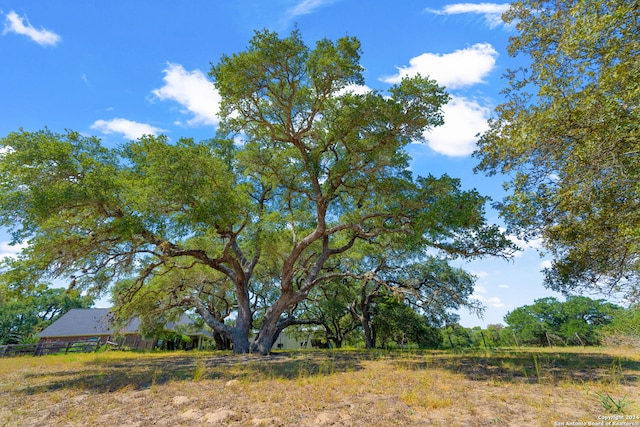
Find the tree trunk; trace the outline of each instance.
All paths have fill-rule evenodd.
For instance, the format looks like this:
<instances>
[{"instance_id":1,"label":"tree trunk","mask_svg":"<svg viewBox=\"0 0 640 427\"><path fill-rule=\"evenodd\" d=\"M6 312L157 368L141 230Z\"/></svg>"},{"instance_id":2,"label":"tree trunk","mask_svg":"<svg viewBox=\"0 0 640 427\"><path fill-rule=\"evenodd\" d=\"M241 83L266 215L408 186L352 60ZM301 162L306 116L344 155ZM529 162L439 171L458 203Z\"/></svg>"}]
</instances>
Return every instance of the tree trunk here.
<instances>
[{"instance_id":1,"label":"tree trunk","mask_svg":"<svg viewBox=\"0 0 640 427\"><path fill-rule=\"evenodd\" d=\"M546 339L549 346L550 347L552 347L552 344L548 333L546 331L545 333Z\"/></svg>"},{"instance_id":2,"label":"tree trunk","mask_svg":"<svg viewBox=\"0 0 640 427\"><path fill-rule=\"evenodd\" d=\"M373 331L370 324L369 320L365 317L364 312L361 317L361 321L363 329L364 336L365 342L365 348L370 349L374 348L375 344L373 337Z\"/></svg>"},{"instance_id":3,"label":"tree trunk","mask_svg":"<svg viewBox=\"0 0 640 427\"><path fill-rule=\"evenodd\" d=\"M371 349L375 347L375 332L372 327L371 320L371 308L373 301L377 296L377 289L374 289L372 293L367 294L367 284L365 282L361 289L361 293L360 308L361 314L357 316L360 321L363 331L366 349Z\"/></svg>"},{"instance_id":4,"label":"tree trunk","mask_svg":"<svg viewBox=\"0 0 640 427\"><path fill-rule=\"evenodd\" d=\"M219 322L213 323L206 320L208 320L204 315L206 324L214 330L214 338L219 349L221 349L218 338L215 337L218 336L221 342L227 342L226 348L229 348L229 340L232 345L234 353L249 353L249 328L244 325L244 322L238 322L237 320L236 326L232 326L224 325L221 327Z\"/></svg>"},{"instance_id":5,"label":"tree trunk","mask_svg":"<svg viewBox=\"0 0 640 427\"><path fill-rule=\"evenodd\" d=\"M266 326L263 321L263 325L254 341L251 344L251 352L259 353L263 355L267 355L269 354L274 343L276 338L277 329L277 320L276 323L270 322Z\"/></svg>"},{"instance_id":6,"label":"tree trunk","mask_svg":"<svg viewBox=\"0 0 640 427\"><path fill-rule=\"evenodd\" d=\"M244 293L238 292L238 311L236 321L236 325L232 334L231 339L233 343L233 351L237 354L249 353L251 350L249 343L249 334L251 329L253 318L250 306L248 294Z\"/></svg>"},{"instance_id":7,"label":"tree trunk","mask_svg":"<svg viewBox=\"0 0 640 427\"><path fill-rule=\"evenodd\" d=\"M231 336L231 340L233 344L233 349L234 353L239 354L249 353L250 349L249 342L248 333L243 331L236 327L232 331Z\"/></svg>"},{"instance_id":8,"label":"tree trunk","mask_svg":"<svg viewBox=\"0 0 640 427\"><path fill-rule=\"evenodd\" d=\"M336 332L334 336L334 341L336 348L341 348L344 338L344 334L343 334L339 324L336 322L334 322L334 326Z\"/></svg>"},{"instance_id":9,"label":"tree trunk","mask_svg":"<svg viewBox=\"0 0 640 427\"><path fill-rule=\"evenodd\" d=\"M267 309L259 333L251 345L251 352L256 352L265 355L269 354L274 343L282 329L279 324L280 316L289 308L293 306L303 299L304 296L292 293L283 293L277 301Z\"/></svg>"},{"instance_id":10,"label":"tree trunk","mask_svg":"<svg viewBox=\"0 0 640 427\"><path fill-rule=\"evenodd\" d=\"M365 348L370 349L374 348L375 346L374 332L371 326L370 313L370 298L364 298L361 305L361 309L362 313L360 317L361 323L363 329L365 344Z\"/></svg>"},{"instance_id":11,"label":"tree trunk","mask_svg":"<svg viewBox=\"0 0 640 427\"><path fill-rule=\"evenodd\" d=\"M231 340L225 336L215 331L213 333L213 338L216 344L217 351L218 350L230 350L231 348Z\"/></svg>"},{"instance_id":12,"label":"tree trunk","mask_svg":"<svg viewBox=\"0 0 640 427\"><path fill-rule=\"evenodd\" d=\"M224 338L229 339L233 345L233 351L236 353L248 353L250 349L249 344L249 334L252 322L252 315L247 297L245 298L238 298L238 313L235 326L229 326L217 320L209 311L200 299L196 297L189 297L183 301L193 304L197 313L202 317L207 325L213 329L214 333L218 333Z\"/></svg>"}]
</instances>

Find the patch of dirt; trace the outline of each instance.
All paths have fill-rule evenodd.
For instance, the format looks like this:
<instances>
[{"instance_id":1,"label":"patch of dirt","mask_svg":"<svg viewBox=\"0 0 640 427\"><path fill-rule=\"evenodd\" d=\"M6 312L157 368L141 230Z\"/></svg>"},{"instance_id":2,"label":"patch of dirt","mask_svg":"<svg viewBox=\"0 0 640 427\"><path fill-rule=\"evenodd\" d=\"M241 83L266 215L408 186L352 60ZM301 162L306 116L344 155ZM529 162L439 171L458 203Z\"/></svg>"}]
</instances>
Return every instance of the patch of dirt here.
<instances>
[{"instance_id":1,"label":"patch of dirt","mask_svg":"<svg viewBox=\"0 0 640 427\"><path fill-rule=\"evenodd\" d=\"M6 359L0 359L0 426L123 426L127 427L208 425L215 426L405 426L428 425L456 426L523 425L540 426L571 422L597 422L599 416L607 415L598 393L607 393L625 403L625 413L640 415L640 355L604 349L597 353L567 349L542 352L517 351L464 355L438 352L388 353L364 352L320 352L277 354L268 357L207 353L128 354L124 353Z\"/></svg>"}]
</instances>

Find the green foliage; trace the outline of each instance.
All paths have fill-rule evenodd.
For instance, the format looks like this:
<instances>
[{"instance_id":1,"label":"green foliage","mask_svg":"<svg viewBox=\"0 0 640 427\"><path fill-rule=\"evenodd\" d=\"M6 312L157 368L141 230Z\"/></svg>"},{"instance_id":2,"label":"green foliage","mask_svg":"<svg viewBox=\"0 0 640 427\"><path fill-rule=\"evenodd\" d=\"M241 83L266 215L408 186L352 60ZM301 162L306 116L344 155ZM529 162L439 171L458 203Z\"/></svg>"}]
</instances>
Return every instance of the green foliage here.
<instances>
[{"instance_id":1,"label":"green foliage","mask_svg":"<svg viewBox=\"0 0 640 427\"><path fill-rule=\"evenodd\" d=\"M322 284L300 308L298 315L307 321L324 326L328 340L332 340L339 347L341 341L354 335L355 329L364 334L365 346L372 347L376 345L374 338L376 326L386 322L376 312L378 306L391 298L422 317L421 321L433 326L456 320L455 310L464 307L476 312L482 312L481 304L472 297L475 278L464 270L452 267L447 259L426 255L409 244L393 240L383 246L383 251L379 247L356 244L348 256L342 256L327 266L337 278Z\"/></svg>"},{"instance_id":2,"label":"green foliage","mask_svg":"<svg viewBox=\"0 0 640 427\"><path fill-rule=\"evenodd\" d=\"M305 45L299 32L295 31L284 39L269 30L256 33L245 51L224 57L211 70L210 75L222 98L222 132L242 137L244 144L239 157L245 173L274 191L268 202L272 218L278 218L282 233L289 235L278 248L280 287L281 291L271 310L266 310L257 342L267 341L281 315L287 312L285 323L296 322L289 309L304 300L316 286L335 279L351 277L352 273L345 271L336 274L335 266L352 254L357 247L370 245L380 250L395 238L417 247L433 246L453 255L474 256L503 253L510 246L498 230L484 223L483 206L486 200L475 192L460 192L458 181L447 177L412 177L408 169L408 154L404 148L408 143L422 139L423 131L443 123L441 107L450 97L433 81L420 77L404 80L384 94L374 91L356 95L348 87L363 83L359 41L347 36L336 41L320 40L313 49Z\"/></svg>"},{"instance_id":3,"label":"green foliage","mask_svg":"<svg viewBox=\"0 0 640 427\"><path fill-rule=\"evenodd\" d=\"M639 73L640 31L637 2L628 0L518 0L505 15L507 22L515 24L517 34L511 38L509 50L512 55L523 55L531 61L530 68L509 71L505 103L499 106L487 132L482 135L477 156L481 161L478 168L491 174L503 173L513 178L505 186L511 193L499 207L512 229L527 237L540 236L555 259L552 267L546 271L545 283L553 289L568 292L584 289L620 293L634 299L639 293L640 202L638 182L640 177L640 88Z\"/></svg>"},{"instance_id":4,"label":"green foliage","mask_svg":"<svg viewBox=\"0 0 640 427\"><path fill-rule=\"evenodd\" d=\"M640 343L640 306L636 305L623 310L618 311L611 322L602 329L602 338L605 344L618 346L622 345L626 346L637 347Z\"/></svg>"},{"instance_id":5,"label":"green foliage","mask_svg":"<svg viewBox=\"0 0 640 427\"><path fill-rule=\"evenodd\" d=\"M29 342L35 339L35 335L68 311L74 308L87 308L93 305L93 299L89 296L83 296L76 290L66 291L60 288L51 288L41 285L35 287L30 293L19 295L15 293L6 292L6 288L0 286L0 344L12 344Z\"/></svg>"},{"instance_id":6,"label":"green foliage","mask_svg":"<svg viewBox=\"0 0 640 427\"><path fill-rule=\"evenodd\" d=\"M453 349L459 349L470 348L474 346L474 343L471 336L471 330L463 327L455 323L451 323L440 330L442 346L442 348Z\"/></svg>"},{"instance_id":7,"label":"green foliage","mask_svg":"<svg viewBox=\"0 0 640 427\"><path fill-rule=\"evenodd\" d=\"M452 267L446 259L430 256L424 256L409 263L403 262L393 264L387 260L387 266L391 268L383 274L388 290L395 294L403 297L406 302L420 310L431 325L439 325L457 320L457 315L452 313L459 308L464 307L477 314L481 314L484 309L480 302L472 298L476 278L461 268Z\"/></svg>"},{"instance_id":8,"label":"green foliage","mask_svg":"<svg viewBox=\"0 0 640 427\"><path fill-rule=\"evenodd\" d=\"M171 296L185 296L187 291L177 292L173 285L160 289L159 284L152 284L137 297L138 292L144 289L147 280L157 275L166 276L169 271L193 268L208 269L213 282L221 275L234 271L227 266L237 260L224 251L232 244L240 251L240 242L232 239L235 227L244 227L254 213L247 184L237 182L232 160L233 148L227 141L212 140L196 143L185 138L170 145L165 137L146 136L115 149L102 148L97 139L84 137L70 131L61 135L45 130L32 133L22 131L10 134L0 141L5 149L0 166L2 190L8 197L0 199L0 217L11 230L16 243L28 240L29 245L18 258L5 260L1 278L15 292L27 292L42 278L54 277L70 281L70 286L98 295L118 281L116 302L123 305L133 302L141 309L150 308L145 301L156 292L155 306L148 312L157 314L162 303L175 303ZM122 313L137 314L130 307L123 307ZM246 227L249 237L256 230Z\"/></svg>"},{"instance_id":9,"label":"green foliage","mask_svg":"<svg viewBox=\"0 0 640 427\"><path fill-rule=\"evenodd\" d=\"M593 300L589 298L580 296L571 296L563 303L552 297L535 300L533 305L520 307L512 311L505 316L505 320L514 332L520 344L544 345L557 344L559 338L561 343L579 345L594 345L599 344L600 332L605 325L610 324L622 308L602 300Z\"/></svg>"},{"instance_id":10,"label":"green foliage","mask_svg":"<svg viewBox=\"0 0 640 427\"><path fill-rule=\"evenodd\" d=\"M385 348L391 345L404 347L414 344L421 348L436 348L439 344L439 334L436 328L430 325L425 317L420 315L412 308L396 298L392 297L387 297L376 303L373 309L373 319L372 324L375 336L379 346Z\"/></svg>"},{"instance_id":11,"label":"green foliage","mask_svg":"<svg viewBox=\"0 0 640 427\"><path fill-rule=\"evenodd\" d=\"M486 336L487 342L489 347L501 347L516 346L515 341L513 337L512 331L501 324L492 324L487 326L486 332Z\"/></svg>"},{"instance_id":12,"label":"green foliage","mask_svg":"<svg viewBox=\"0 0 640 427\"><path fill-rule=\"evenodd\" d=\"M341 348L344 342L361 341L360 320L351 313L352 306L358 299L357 288L351 279L342 279L327 282L315 289L300 307L299 318L314 324L318 325L324 329L324 341L327 343L331 342L334 347Z\"/></svg>"},{"instance_id":13,"label":"green foliage","mask_svg":"<svg viewBox=\"0 0 640 427\"><path fill-rule=\"evenodd\" d=\"M165 136L144 136L115 149L103 147L98 139L73 132L15 132L0 140L0 223L11 229L14 241L30 244L17 259L4 261L2 278L16 290L27 289L42 278L54 277L97 295L112 287L121 318L140 313L150 320L160 313L194 309L219 336L233 341L235 352L268 352L280 329L296 323L295 310L318 286L340 279L361 279L368 270L360 269L357 275L337 267L343 260L363 260L373 252L407 246L421 263L430 248L446 257L508 256L514 247L495 226L486 224L484 208L487 199L473 190L463 191L458 180L447 176L412 177L406 146L443 121L441 108L450 98L434 81L419 76L404 80L384 93L373 91L361 95L349 90L349 86L363 83L359 41L352 37L317 42L314 49L305 45L298 30L283 39L271 31L256 32L245 51L224 57L209 72L222 99L220 137L199 143L186 138L170 143ZM463 300L469 288L469 278L455 272L460 280L445 280L452 288L460 287ZM250 346L249 331L259 325L259 333ZM446 268L434 265L433 275L448 274ZM388 280L373 270L373 281ZM233 310L234 324L223 321Z\"/></svg>"}]
</instances>

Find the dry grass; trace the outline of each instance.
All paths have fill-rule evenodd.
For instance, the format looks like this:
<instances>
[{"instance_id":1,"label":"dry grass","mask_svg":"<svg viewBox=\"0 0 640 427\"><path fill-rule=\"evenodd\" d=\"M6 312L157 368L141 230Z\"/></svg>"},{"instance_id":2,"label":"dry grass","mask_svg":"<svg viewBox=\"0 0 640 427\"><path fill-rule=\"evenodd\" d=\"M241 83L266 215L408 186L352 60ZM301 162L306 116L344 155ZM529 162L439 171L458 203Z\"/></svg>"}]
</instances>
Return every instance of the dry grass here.
<instances>
[{"instance_id":1,"label":"dry grass","mask_svg":"<svg viewBox=\"0 0 640 427\"><path fill-rule=\"evenodd\" d=\"M120 426L230 425L305 426L330 425L353 426L426 425L459 426L520 425L541 426L572 422L594 423L613 414L605 409L600 396L607 394L623 405L625 415L640 415L640 355L632 350L565 348L546 350L519 350L454 354L443 352L373 352L355 351L276 353L268 357L222 353L160 353L156 354L110 353L0 359L0 426L78 426L97 425Z\"/></svg>"}]
</instances>

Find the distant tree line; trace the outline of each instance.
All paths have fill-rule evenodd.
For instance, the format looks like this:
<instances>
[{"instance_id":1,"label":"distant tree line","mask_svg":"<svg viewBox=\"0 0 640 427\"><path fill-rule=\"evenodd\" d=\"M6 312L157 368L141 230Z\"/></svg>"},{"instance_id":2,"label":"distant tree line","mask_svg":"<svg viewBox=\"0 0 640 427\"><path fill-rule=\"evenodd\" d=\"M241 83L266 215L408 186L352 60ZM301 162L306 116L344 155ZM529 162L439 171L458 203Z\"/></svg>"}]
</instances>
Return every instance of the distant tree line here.
<instances>
[{"instance_id":1,"label":"distant tree line","mask_svg":"<svg viewBox=\"0 0 640 427\"><path fill-rule=\"evenodd\" d=\"M468 328L457 324L455 315L436 323L409 304L388 295L375 303L371 309L373 315L371 323L374 340L373 347L384 348L423 348L446 349L490 348L528 346L582 346L632 344L640 342L640 308L636 306L624 308L601 299L596 300L582 296L569 296L564 302L552 297L535 300L533 304L516 308L505 316L506 325L492 324L484 328L478 327ZM338 310L334 308L331 325L341 325L341 332L326 326L319 335L327 346L340 347L345 345L366 347L362 329L348 314L348 309ZM336 313L342 313L341 317L336 318Z\"/></svg>"},{"instance_id":2,"label":"distant tree line","mask_svg":"<svg viewBox=\"0 0 640 427\"><path fill-rule=\"evenodd\" d=\"M640 307L633 306L626 309L601 299L596 300L582 296L571 296L562 302L552 297L535 300L533 304L520 307L508 313L505 317L506 326L499 324L488 325L487 329L462 327L456 324L450 325L442 329L443 339L442 344L443 348L482 348L524 346L558 346L579 345L583 346L638 343L640 339Z\"/></svg>"}]
</instances>

